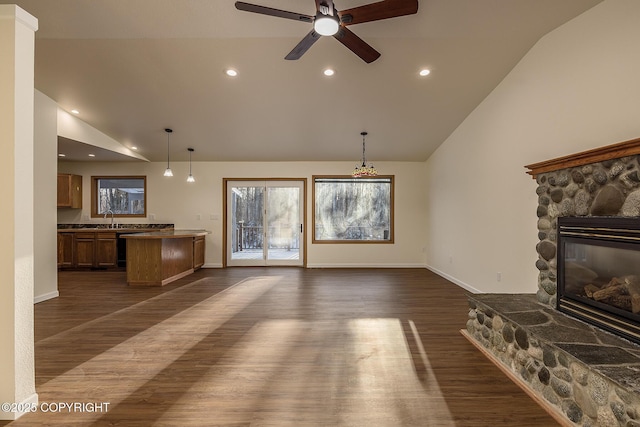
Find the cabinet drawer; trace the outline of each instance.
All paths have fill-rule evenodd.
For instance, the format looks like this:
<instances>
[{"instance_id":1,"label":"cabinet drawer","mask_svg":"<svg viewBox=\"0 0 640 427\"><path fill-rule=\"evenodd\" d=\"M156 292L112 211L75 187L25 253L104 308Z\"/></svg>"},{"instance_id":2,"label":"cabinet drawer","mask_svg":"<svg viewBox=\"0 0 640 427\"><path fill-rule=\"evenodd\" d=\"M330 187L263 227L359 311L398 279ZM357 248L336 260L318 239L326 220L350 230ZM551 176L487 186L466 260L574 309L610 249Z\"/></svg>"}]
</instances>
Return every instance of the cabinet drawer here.
<instances>
[{"instance_id":1,"label":"cabinet drawer","mask_svg":"<svg viewBox=\"0 0 640 427\"><path fill-rule=\"evenodd\" d=\"M116 239L116 233L114 232L99 232L95 234L97 234L97 238L100 239Z\"/></svg>"},{"instance_id":2,"label":"cabinet drawer","mask_svg":"<svg viewBox=\"0 0 640 427\"><path fill-rule=\"evenodd\" d=\"M95 239L95 233L91 232L85 232L79 233L81 232L77 233L76 234L76 240L79 239Z\"/></svg>"}]
</instances>

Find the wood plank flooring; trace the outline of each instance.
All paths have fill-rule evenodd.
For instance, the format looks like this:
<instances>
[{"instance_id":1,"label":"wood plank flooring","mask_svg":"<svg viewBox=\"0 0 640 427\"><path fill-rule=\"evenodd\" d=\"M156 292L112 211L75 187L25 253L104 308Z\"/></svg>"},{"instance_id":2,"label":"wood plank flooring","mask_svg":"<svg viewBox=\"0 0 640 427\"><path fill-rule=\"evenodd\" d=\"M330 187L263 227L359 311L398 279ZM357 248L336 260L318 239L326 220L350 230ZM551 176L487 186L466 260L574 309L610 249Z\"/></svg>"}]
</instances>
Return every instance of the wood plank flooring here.
<instances>
[{"instance_id":1,"label":"wood plank flooring","mask_svg":"<svg viewBox=\"0 0 640 427\"><path fill-rule=\"evenodd\" d=\"M468 311L465 291L425 269L350 269L230 268L201 270L162 288L128 288L124 272L60 272L59 277L60 298L35 305L36 386L40 402L109 402L108 412L35 412L3 426L231 426L235 427L300 426L555 426L556 422L458 333L465 326Z\"/></svg>"}]
</instances>

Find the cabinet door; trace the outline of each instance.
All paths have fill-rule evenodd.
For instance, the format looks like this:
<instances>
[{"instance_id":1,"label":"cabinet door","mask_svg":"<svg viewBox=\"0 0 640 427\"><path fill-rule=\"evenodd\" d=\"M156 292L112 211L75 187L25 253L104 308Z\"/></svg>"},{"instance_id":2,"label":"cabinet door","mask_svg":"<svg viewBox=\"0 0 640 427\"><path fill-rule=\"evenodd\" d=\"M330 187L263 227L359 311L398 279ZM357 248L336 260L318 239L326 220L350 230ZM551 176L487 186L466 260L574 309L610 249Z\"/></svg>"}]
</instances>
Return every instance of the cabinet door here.
<instances>
[{"instance_id":1,"label":"cabinet door","mask_svg":"<svg viewBox=\"0 0 640 427\"><path fill-rule=\"evenodd\" d=\"M95 267L95 233L77 233L75 239L75 267Z\"/></svg>"},{"instance_id":2,"label":"cabinet door","mask_svg":"<svg viewBox=\"0 0 640 427\"><path fill-rule=\"evenodd\" d=\"M66 267L66 268L74 266L74 237L73 233L58 233L58 268Z\"/></svg>"},{"instance_id":3,"label":"cabinet door","mask_svg":"<svg viewBox=\"0 0 640 427\"><path fill-rule=\"evenodd\" d=\"M117 266L117 242L115 233L96 233L96 266L112 268Z\"/></svg>"},{"instance_id":4,"label":"cabinet door","mask_svg":"<svg viewBox=\"0 0 640 427\"><path fill-rule=\"evenodd\" d=\"M66 174L57 174L57 207L71 207L71 196L70 187L71 183L70 179L70 175Z\"/></svg>"},{"instance_id":5,"label":"cabinet door","mask_svg":"<svg viewBox=\"0 0 640 427\"><path fill-rule=\"evenodd\" d=\"M194 246L193 250L194 258L193 264L194 262L193 268L196 269L200 268L204 264L205 254L205 236L198 236L194 238Z\"/></svg>"},{"instance_id":6,"label":"cabinet door","mask_svg":"<svg viewBox=\"0 0 640 427\"><path fill-rule=\"evenodd\" d=\"M57 207L82 208L82 176L66 174L57 174Z\"/></svg>"}]
</instances>

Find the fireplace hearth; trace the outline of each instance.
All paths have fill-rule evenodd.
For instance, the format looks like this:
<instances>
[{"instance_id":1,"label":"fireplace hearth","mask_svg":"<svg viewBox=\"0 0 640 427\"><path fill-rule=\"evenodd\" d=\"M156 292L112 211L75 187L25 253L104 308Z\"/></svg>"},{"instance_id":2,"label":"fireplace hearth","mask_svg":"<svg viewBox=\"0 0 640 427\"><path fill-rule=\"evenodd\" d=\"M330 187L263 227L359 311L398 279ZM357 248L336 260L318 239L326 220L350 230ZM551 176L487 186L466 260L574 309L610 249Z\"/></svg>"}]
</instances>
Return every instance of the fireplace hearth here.
<instances>
[{"instance_id":1,"label":"fireplace hearth","mask_svg":"<svg viewBox=\"0 0 640 427\"><path fill-rule=\"evenodd\" d=\"M596 426L640 427L640 321L638 289L640 282L640 138L529 165L527 173L536 178L538 199L537 216L538 239L536 267L539 271L537 294L484 294L469 296L469 316L464 335L563 425L587 427Z\"/></svg>"},{"instance_id":2,"label":"fireplace hearth","mask_svg":"<svg viewBox=\"0 0 640 427\"><path fill-rule=\"evenodd\" d=\"M558 248L557 255L558 277L558 291L557 308L561 311L640 344L640 219L620 217L559 217L558 222Z\"/></svg>"}]
</instances>

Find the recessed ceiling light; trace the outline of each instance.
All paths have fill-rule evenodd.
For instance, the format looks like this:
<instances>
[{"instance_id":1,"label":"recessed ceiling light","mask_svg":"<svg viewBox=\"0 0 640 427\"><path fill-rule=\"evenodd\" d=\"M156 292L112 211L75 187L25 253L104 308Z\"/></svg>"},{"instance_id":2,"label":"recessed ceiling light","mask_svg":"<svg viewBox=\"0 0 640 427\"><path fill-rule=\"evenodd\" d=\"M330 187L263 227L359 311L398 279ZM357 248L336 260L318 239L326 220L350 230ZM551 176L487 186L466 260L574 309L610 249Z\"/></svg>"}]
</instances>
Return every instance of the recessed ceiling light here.
<instances>
[{"instance_id":1,"label":"recessed ceiling light","mask_svg":"<svg viewBox=\"0 0 640 427\"><path fill-rule=\"evenodd\" d=\"M88 154L89 157L95 157L95 154Z\"/></svg>"},{"instance_id":2,"label":"recessed ceiling light","mask_svg":"<svg viewBox=\"0 0 640 427\"><path fill-rule=\"evenodd\" d=\"M419 75L422 76L426 76L430 74L430 70L428 69L422 69L421 71L420 69Z\"/></svg>"},{"instance_id":3,"label":"recessed ceiling light","mask_svg":"<svg viewBox=\"0 0 640 427\"><path fill-rule=\"evenodd\" d=\"M236 70L232 69L228 69L226 70L225 71L226 75L231 77L235 77L239 74L238 73Z\"/></svg>"},{"instance_id":4,"label":"recessed ceiling light","mask_svg":"<svg viewBox=\"0 0 640 427\"><path fill-rule=\"evenodd\" d=\"M138 147L136 146L132 146L131 149L134 150L138 150Z\"/></svg>"},{"instance_id":5,"label":"recessed ceiling light","mask_svg":"<svg viewBox=\"0 0 640 427\"><path fill-rule=\"evenodd\" d=\"M78 113L79 115L79 111L76 109L72 109L71 112L72 113L77 115Z\"/></svg>"},{"instance_id":6,"label":"recessed ceiling light","mask_svg":"<svg viewBox=\"0 0 640 427\"><path fill-rule=\"evenodd\" d=\"M335 73L336 72L332 69L328 68L323 71L323 74L326 76L333 76Z\"/></svg>"},{"instance_id":7,"label":"recessed ceiling light","mask_svg":"<svg viewBox=\"0 0 640 427\"><path fill-rule=\"evenodd\" d=\"M62 153L60 153L59 152L58 157L65 157L66 155Z\"/></svg>"}]
</instances>

